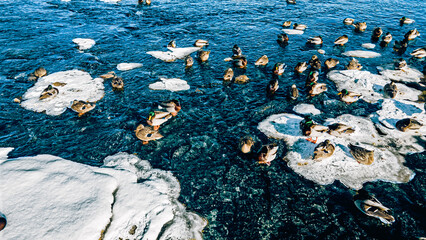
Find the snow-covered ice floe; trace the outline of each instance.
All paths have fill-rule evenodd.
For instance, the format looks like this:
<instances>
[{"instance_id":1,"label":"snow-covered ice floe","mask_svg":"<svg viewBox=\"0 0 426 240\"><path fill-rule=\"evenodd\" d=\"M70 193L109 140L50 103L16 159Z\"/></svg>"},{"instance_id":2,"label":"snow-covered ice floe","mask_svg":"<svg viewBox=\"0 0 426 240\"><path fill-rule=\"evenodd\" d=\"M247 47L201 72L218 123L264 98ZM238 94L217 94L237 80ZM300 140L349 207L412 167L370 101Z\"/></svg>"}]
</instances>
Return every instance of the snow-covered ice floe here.
<instances>
[{"instance_id":1,"label":"snow-covered ice floe","mask_svg":"<svg viewBox=\"0 0 426 240\"><path fill-rule=\"evenodd\" d=\"M295 106L294 105L293 111L295 112L303 115L308 114L316 115L321 114L321 111L316 108L315 107L314 105L310 104L301 103Z\"/></svg>"},{"instance_id":2,"label":"snow-covered ice floe","mask_svg":"<svg viewBox=\"0 0 426 240\"><path fill-rule=\"evenodd\" d=\"M283 30L286 34L293 35L302 35L304 32L305 31L293 29L282 29L282 32Z\"/></svg>"},{"instance_id":3,"label":"snow-covered ice floe","mask_svg":"<svg viewBox=\"0 0 426 240\"><path fill-rule=\"evenodd\" d=\"M348 187L356 189L360 189L365 182L380 180L401 183L408 182L414 177L414 173L409 169L403 165L404 159L396 150L388 146L391 136L385 137L379 136L372 121L368 119L347 114L338 117L334 119L327 119L323 125L329 125L335 123L342 123L350 126L356 131L350 135L340 137L336 137L326 133L319 136L317 140L317 144L307 141L307 137L303 136L300 129L299 124L303 118L292 114L285 113L271 116L259 123L258 129L271 138L282 139L286 141L289 147L286 157L289 167L302 176L319 184L330 184L338 180ZM370 165L359 164L350 153L348 147L349 143L361 146L370 150L374 150L374 162ZM335 147L334 155L319 162L312 160L312 158L315 147L328 138Z\"/></svg>"},{"instance_id":4,"label":"snow-covered ice floe","mask_svg":"<svg viewBox=\"0 0 426 240\"><path fill-rule=\"evenodd\" d=\"M404 68L404 71L400 70L388 69L392 66L388 65L390 66L381 67L377 67L378 71L379 70L380 74L388 78L397 82L410 83L416 83L420 82L422 77L424 76L423 73L416 69L407 67L408 68Z\"/></svg>"},{"instance_id":5,"label":"snow-covered ice floe","mask_svg":"<svg viewBox=\"0 0 426 240\"><path fill-rule=\"evenodd\" d=\"M74 43L78 45L78 49L81 50L86 50L92 48L95 44L96 42L92 39L80 38L76 38L72 40Z\"/></svg>"},{"instance_id":6,"label":"snow-covered ice floe","mask_svg":"<svg viewBox=\"0 0 426 240\"><path fill-rule=\"evenodd\" d=\"M121 63L117 65L117 69L121 71L125 71L130 70L137 68L139 68L143 66L141 63Z\"/></svg>"},{"instance_id":7,"label":"snow-covered ice floe","mask_svg":"<svg viewBox=\"0 0 426 240\"><path fill-rule=\"evenodd\" d=\"M21 239L76 239L99 240L102 234L104 240L115 239L202 239L201 231L206 226L206 221L196 214L188 211L178 200L180 193L180 185L176 178L169 172L157 169L152 169L149 162L127 153L118 153L105 159L104 164L101 168L85 165L50 155L40 155L32 157L22 157L15 159L7 159L4 154L0 154L0 190L2 197L0 204L0 211L6 215L8 220L7 228L0 232L0 238L4 240Z\"/></svg>"},{"instance_id":8,"label":"snow-covered ice floe","mask_svg":"<svg viewBox=\"0 0 426 240\"><path fill-rule=\"evenodd\" d=\"M374 49L376 45L371 43L365 43L361 45L363 48L370 49Z\"/></svg>"},{"instance_id":9,"label":"snow-covered ice floe","mask_svg":"<svg viewBox=\"0 0 426 240\"><path fill-rule=\"evenodd\" d=\"M383 90L384 86L391 81L385 77L381 75L373 74L367 71L349 70L333 70L328 73L327 77L335 83L339 92L343 89L360 93L363 95L363 99L368 102L375 102L381 99L384 99ZM407 87L404 84L396 83L398 89L398 93L395 99L401 99L414 101L418 100L418 97L421 93L421 91Z\"/></svg>"},{"instance_id":10,"label":"snow-covered ice floe","mask_svg":"<svg viewBox=\"0 0 426 240\"><path fill-rule=\"evenodd\" d=\"M351 57L368 58L372 58L379 57L382 55L379 53L371 51L356 50L354 51L348 51L343 53L343 55Z\"/></svg>"},{"instance_id":11,"label":"snow-covered ice floe","mask_svg":"<svg viewBox=\"0 0 426 240\"><path fill-rule=\"evenodd\" d=\"M123 1L121 0L101 0L102 2L111 3L117 3Z\"/></svg>"},{"instance_id":12,"label":"snow-covered ice floe","mask_svg":"<svg viewBox=\"0 0 426 240\"><path fill-rule=\"evenodd\" d=\"M156 82L149 85L149 88L153 90L164 90L177 91L181 91L190 89L190 87L185 80L184 80L177 78L160 78L161 81Z\"/></svg>"},{"instance_id":13,"label":"snow-covered ice floe","mask_svg":"<svg viewBox=\"0 0 426 240\"><path fill-rule=\"evenodd\" d=\"M175 48L172 47L167 47L170 51L165 52L161 51L150 51L146 53L156 58L166 62L172 62L178 59L183 59L187 56L201 49L198 47Z\"/></svg>"},{"instance_id":14,"label":"snow-covered ice floe","mask_svg":"<svg viewBox=\"0 0 426 240\"><path fill-rule=\"evenodd\" d=\"M56 72L41 78L23 95L23 100L20 105L26 109L38 112L44 112L48 115L61 115L66 109L66 108L71 106L73 100L80 100L90 102L95 102L101 99L104 95L104 90L103 79L99 78L92 79L89 73L78 70L70 70L68 71ZM40 100L39 98L44 89L46 89L50 84L60 92L53 98Z\"/></svg>"}]
</instances>

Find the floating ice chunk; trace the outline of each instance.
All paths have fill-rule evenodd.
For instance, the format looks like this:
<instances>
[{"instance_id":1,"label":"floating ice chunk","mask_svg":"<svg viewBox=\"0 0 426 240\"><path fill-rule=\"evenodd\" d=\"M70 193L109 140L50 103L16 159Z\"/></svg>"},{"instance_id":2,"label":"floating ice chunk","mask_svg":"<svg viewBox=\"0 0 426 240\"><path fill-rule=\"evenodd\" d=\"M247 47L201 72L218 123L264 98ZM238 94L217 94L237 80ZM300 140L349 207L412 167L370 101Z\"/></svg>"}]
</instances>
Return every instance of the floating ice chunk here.
<instances>
[{"instance_id":1,"label":"floating ice chunk","mask_svg":"<svg viewBox=\"0 0 426 240\"><path fill-rule=\"evenodd\" d=\"M75 39L71 40L78 45L79 50L85 50L89 49L94 46L96 42L92 39L79 38L75 38Z\"/></svg>"},{"instance_id":2,"label":"floating ice chunk","mask_svg":"<svg viewBox=\"0 0 426 240\"><path fill-rule=\"evenodd\" d=\"M103 79L99 78L92 79L89 73L78 70L68 70L70 71L57 72L38 79L34 86L27 90L27 91L23 96L23 100L20 105L26 109L38 112L46 112L47 115L61 115L66 109L66 108L71 106L73 100L79 100L91 102L95 102L101 99L104 95L104 90ZM39 98L42 91L49 85L53 85L59 92L56 97L50 99L40 100Z\"/></svg>"},{"instance_id":3,"label":"floating ice chunk","mask_svg":"<svg viewBox=\"0 0 426 240\"><path fill-rule=\"evenodd\" d=\"M371 43L365 43L361 45L363 48L370 49L374 49L376 45Z\"/></svg>"},{"instance_id":4,"label":"floating ice chunk","mask_svg":"<svg viewBox=\"0 0 426 240\"><path fill-rule=\"evenodd\" d=\"M378 71L379 70L380 74L392 80L407 83L416 83L420 82L422 77L423 77L423 73L416 69L407 67L408 68L404 68L404 71L400 70L386 69L383 67L377 67ZM386 68L390 68L390 66L386 66Z\"/></svg>"},{"instance_id":5,"label":"floating ice chunk","mask_svg":"<svg viewBox=\"0 0 426 240\"><path fill-rule=\"evenodd\" d=\"M70 2L72 0L62 0L60 1L66 2Z\"/></svg>"},{"instance_id":6,"label":"floating ice chunk","mask_svg":"<svg viewBox=\"0 0 426 240\"><path fill-rule=\"evenodd\" d=\"M185 80L184 80L177 78L160 78L161 81L154 83L149 85L149 88L153 90L162 90L179 91L186 90L190 89L190 87Z\"/></svg>"},{"instance_id":7,"label":"floating ice chunk","mask_svg":"<svg viewBox=\"0 0 426 240\"><path fill-rule=\"evenodd\" d=\"M125 153L120 153L106 158L102 168L92 167L49 155L41 155L8 160L0 163L1 175L0 175L2 199L0 207L3 213L8 216L8 230L0 232L1 239L99 239L102 231L106 231L103 239L202 239L202 229L206 226L206 221L194 213L190 212L177 200L180 193L179 181L169 172L156 169L152 169L148 161L141 160L135 156Z\"/></svg>"},{"instance_id":8,"label":"floating ice chunk","mask_svg":"<svg viewBox=\"0 0 426 240\"><path fill-rule=\"evenodd\" d=\"M286 34L293 35L300 35L304 33L305 32L301 30L291 29L282 29L282 32L283 30Z\"/></svg>"},{"instance_id":9,"label":"floating ice chunk","mask_svg":"<svg viewBox=\"0 0 426 240\"><path fill-rule=\"evenodd\" d=\"M8 153L12 151L14 149L12 148L8 147L10 148L0 148L0 162L7 159L8 155Z\"/></svg>"},{"instance_id":10,"label":"floating ice chunk","mask_svg":"<svg viewBox=\"0 0 426 240\"><path fill-rule=\"evenodd\" d=\"M107 3L117 3L121 1L122 0L100 0Z\"/></svg>"},{"instance_id":11,"label":"floating ice chunk","mask_svg":"<svg viewBox=\"0 0 426 240\"><path fill-rule=\"evenodd\" d=\"M137 68L139 68L143 66L141 63L121 63L117 65L117 69L121 71L125 71L130 70Z\"/></svg>"},{"instance_id":12,"label":"floating ice chunk","mask_svg":"<svg viewBox=\"0 0 426 240\"><path fill-rule=\"evenodd\" d=\"M368 58L373 58L381 56L381 54L380 53L369 51L358 50L354 51L348 51L344 53L343 54L343 55L351 57Z\"/></svg>"},{"instance_id":13,"label":"floating ice chunk","mask_svg":"<svg viewBox=\"0 0 426 240\"><path fill-rule=\"evenodd\" d=\"M146 53L156 58L166 62L172 62L176 60L177 59L182 59L191 54L197 51L201 48L197 47L177 48L168 47L169 51L165 52L161 51L150 51Z\"/></svg>"},{"instance_id":14,"label":"floating ice chunk","mask_svg":"<svg viewBox=\"0 0 426 240\"><path fill-rule=\"evenodd\" d=\"M321 111L315 108L315 106L311 104L299 103L301 104L296 105L293 109L295 112L303 115L308 114L316 115L321 114Z\"/></svg>"}]
</instances>

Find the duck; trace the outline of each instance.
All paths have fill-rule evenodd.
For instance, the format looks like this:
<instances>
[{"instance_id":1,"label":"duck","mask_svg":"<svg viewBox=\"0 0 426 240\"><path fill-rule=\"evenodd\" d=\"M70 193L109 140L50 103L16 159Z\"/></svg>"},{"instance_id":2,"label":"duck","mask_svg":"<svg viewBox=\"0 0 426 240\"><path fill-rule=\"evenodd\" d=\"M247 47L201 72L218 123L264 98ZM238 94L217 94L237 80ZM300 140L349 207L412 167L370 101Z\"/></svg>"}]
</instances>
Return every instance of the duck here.
<instances>
[{"instance_id":1,"label":"duck","mask_svg":"<svg viewBox=\"0 0 426 240\"><path fill-rule=\"evenodd\" d=\"M151 3L151 0L145 0L145 4L148 5L152 4ZM144 0L138 0L138 4L143 4L144 2Z\"/></svg>"},{"instance_id":2,"label":"duck","mask_svg":"<svg viewBox=\"0 0 426 240\"><path fill-rule=\"evenodd\" d=\"M113 78L117 76L115 72L113 71L111 71L107 73L99 76L103 79L108 79Z\"/></svg>"},{"instance_id":3,"label":"duck","mask_svg":"<svg viewBox=\"0 0 426 240\"><path fill-rule=\"evenodd\" d=\"M32 73L31 73L28 79L29 80L33 81L37 80L42 77L47 75L47 70L43 67L39 67Z\"/></svg>"},{"instance_id":4,"label":"duck","mask_svg":"<svg viewBox=\"0 0 426 240\"><path fill-rule=\"evenodd\" d=\"M303 120L299 123L300 128L304 136L319 135L328 131L328 127L320 125L315 123L309 115L305 115Z\"/></svg>"},{"instance_id":5,"label":"duck","mask_svg":"<svg viewBox=\"0 0 426 240\"><path fill-rule=\"evenodd\" d=\"M297 63L297 64L294 69L295 69L295 72L300 73L302 73L307 69L308 65L306 62L301 62Z\"/></svg>"},{"instance_id":6,"label":"duck","mask_svg":"<svg viewBox=\"0 0 426 240\"><path fill-rule=\"evenodd\" d=\"M285 70L285 66L286 67L284 63L276 63L273 68L273 74L277 75L279 76L283 74Z\"/></svg>"},{"instance_id":7,"label":"duck","mask_svg":"<svg viewBox=\"0 0 426 240\"><path fill-rule=\"evenodd\" d=\"M235 83L242 84L247 83L249 79L248 76L244 75L239 75L241 76L237 76L235 79Z\"/></svg>"},{"instance_id":8,"label":"duck","mask_svg":"<svg viewBox=\"0 0 426 240\"><path fill-rule=\"evenodd\" d=\"M317 81L319 77L319 72L317 71L310 71L310 72L307 77L306 81L306 85L309 86L310 86L317 82Z\"/></svg>"},{"instance_id":9,"label":"duck","mask_svg":"<svg viewBox=\"0 0 426 240\"><path fill-rule=\"evenodd\" d=\"M411 24L415 22L415 21L404 16L404 18L403 16L400 20L400 24L401 26L405 24Z\"/></svg>"},{"instance_id":10,"label":"duck","mask_svg":"<svg viewBox=\"0 0 426 240\"><path fill-rule=\"evenodd\" d=\"M416 130L420 129L423 125L419 122L416 120L412 118L407 118L400 120L396 122L396 128L401 131L404 132L408 131L409 130Z\"/></svg>"},{"instance_id":11,"label":"duck","mask_svg":"<svg viewBox=\"0 0 426 240\"><path fill-rule=\"evenodd\" d=\"M380 46L385 47L391 42L393 37L392 37L391 33L387 32L386 34L382 36L382 41L380 42Z\"/></svg>"},{"instance_id":12,"label":"duck","mask_svg":"<svg viewBox=\"0 0 426 240\"><path fill-rule=\"evenodd\" d=\"M263 145L259 151L258 154L258 163L263 164L267 164L269 167L271 163L274 159L275 159L278 151L278 146L276 143L272 143L272 144Z\"/></svg>"},{"instance_id":13,"label":"duck","mask_svg":"<svg viewBox=\"0 0 426 240\"><path fill-rule=\"evenodd\" d=\"M169 113L174 117L177 116L178 112L181 110L181 105L179 100L173 99L172 100L168 100L159 102L156 107L160 110L165 110Z\"/></svg>"},{"instance_id":14,"label":"duck","mask_svg":"<svg viewBox=\"0 0 426 240\"><path fill-rule=\"evenodd\" d=\"M285 1L289 4L296 4L296 0L287 0Z\"/></svg>"},{"instance_id":15,"label":"duck","mask_svg":"<svg viewBox=\"0 0 426 240\"><path fill-rule=\"evenodd\" d=\"M124 82L122 78L120 77L114 77L111 82L111 83L113 90L115 90L120 91L124 89Z\"/></svg>"},{"instance_id":16,"label":"duck","mask_svg":"<svg viewBox=\"0 0 426 240\"><path fill-rule=\"evenodd\" d=\"M184 62L185 60L185 68L189 68L193 66L194 61L192 57L188 55L185 59Z\"/></svg>"},{"instance_id":17,"label":"duck","mask_svg":"<svg viewBox=\"0 0 426 240\"><path fill-rule=\"evenodd\" d=\"M59 90L51 85L48 85L48 87L44 89L39 97L39 100L46 100L55 98L58 95L59 91Z\"/></svg>"},{"instance_id":18,"label":"duck","mask_svg":"<svg viewBox=\"0 0 426 240\"><path fill-rule=\"evenodd\" d=\"M349 144L348 146L352 155L358 163L366 165L371 165L374 161L374 151L372 150L368 150L362 147L356 146L352 144Z\"/></svg>"},{"instance_id":19,"label":"duck","mask_svg":"<svg viewBox=\"0 0 426 240\"><path fill-rule=\"evenodd\" d=\"M409 54L417 58L422 58L426 57L426 47L422 48L420 48L416 49L412 52Z\"/></svg>"},{"instance_id":20,"label":"duck","mask_svg":"<svg viewBox=\"0 0 426 240\"><path fill-rule=\"evenodd\" d=\"M139 124L135 131L135 133L136 137L142 141L144 145L148 144L149 141L156 140L163 138L163 134L162 136L158 131L153 129L153 127L149 126L144 126L143 124Z\"/></svg>"},{"instance_id":21,"label":"duck","mask_svg":"<svg viewBox=\"0 0 426 240\"><path fill-rule=\"evenodd\" d=\"M290 89L289 94L289 98L293 100L296 100L299 96L299 92L295 84L293 84Z\"/></svg>"},{"instance_id":22,"label":"duck","mask_svg":"<svg viewBox=\"0 0 426 240\"><path fill-rule=\"evenodd\" d=\"M293 21L286 21L281 25L284 27L290 27L292 22Z\"/></svg>"},{"instance_id":23,"label":"duck","mask_svg":"<svg viewBox=\"0 0 426 240\"><path fill-rule=\"evenodd\" d=\"M239 147L242 153L247 153L251 152L251 149L254 144L254 142L253 138L249 136L244 136L246 137L241 138L239 142Z\"/></svg>"},{"instance_id":24,"label":"duck","mask_svg":"<svg viewBox=\"0 0 426 240\"><path fill-rule=\"evenodd\" d=\"M284 47L288 45L289 38L287 34L283 33L278 35L277 43L282 47Z\"/></svg>"},{"instance_id":25,"label":"duck","mask_svg":"<svg viewBox=\"0 0 426 240\"><path fill-rule=\"evenodd\" d=\"M343 21L344 24L347 25L353 25L353 24L355 20L351 18L345 18Z\"/></svg>"},{"instance_id":26,"label":"duck","mask_svg":"<svg viewBox=\"0 0 426 240\"><path fill-rule=\"evenodd\" d=\"M362 94L351 91L345 90L347 89L342 89L342 91L341 91L337 94L341 96L340 97L341 101L346 102L344 103L350 104L355 102L359 100L362 96Z\"/></svg>"},{"instance_id":27,"label":"duck","mask_svg":"<svg viewBox=\"0 0 426 240\"><path fill-rule=\"evenodd\" d=\"M321 65L322 65L320 60L319 59L317 55L313 55L309 61L308 62L308 63L311 67L313 69L319 70L321 69Z\"/></svg>"},{"instance_id":28,"label":"duck","mask_svg":"<svg viewBox=\"0 0 426 240\"><path fill-rule=\"evenodd\" d=\"M242 54L242 51L240 47L236 44L235 44L232 49L233 54L233 58L238 57L244 56Z\"/></svg>"},{"instance_id":29,"label":"duck","mask_svg":"<svg viewBox=\"0 0 426 240\"><path fill-rule=\"evenodd\" d=\"M402 55L406 50L408 46L408 39L404 38L403 40L399 41L395 41L393 48L393 50L397 52L397 53Z\"/></svg>"},{"instance_id":30,"label":"duck","mask_svg":"<svg viewBox=\"0 0 426 240\"><path fill-rule=\"evenodd\" d=\"M89 103L84 101L78 100L74 100L71 106L71 109L76 112L77 112L79 117L80 117L86 113L94 109L96 105L95 103Z\"/></svg>"},{"instance_id":31,"label":"duck","mask_svg":"<svg viewBox=\"0 0 426 240\"><path fill-rule=\"evenodd\" d=\"M279 86L278 79L274 78L275 79L270 80L266 89L267 93L267 96L270 97L274 95L275 93L279 88Z\"/></svg>"},{"instance_id":32,"label":"duck","mask_svg":"<svg viewBox=\"0 0 426 240\"><path fill-rule=\"evenodd\" d=\"M176 42L177 41L173 40L169 42L167 46L168 47L176 48L177 47Z\"/></svg>"},{"instance_id":33,"label":"duck","mask_svg":"<svg viewBox=\"0 0 426 240\"><path fill-rule=\"evenodd\" d=\"M293 29L304 31L307 27L306 25L302 24L294 23L293 25Z\"/></svg>"},{"instance_id":34,"label":"duck","mask_svg":"<svg viewBox=\"0 0 426 240\"><path fill-rule=\"evenodd\" d=\"M234 70L233 72L232 68L227 68L229 69L225 70L223 78L224 81L231 81L234 75Z\"/></svg>"},{"instance_id":35,"label":"duck","mask_svg":"<svg viewBox=\"0 0 426 240\"><path fill-rule=\"evenodd\" d=\"M399 59L398 60L398 61L394 63L395 70L400 70L404 71L406 70L408 66L406 61L402 58L401 58Z\"/></svg>"},{"instance_id":36,"label":"duck","mask_svg":"<svg viewBox=\"0 0 426 240\"><path fill-rule=\"evenodd\" d=\"M342 137L346 135L349 135L355 132L355 130L351 127L347 125L340 123L333 123L335 124L328 125L328 134L338 137Z\"/></svg>"},{"instance_id":37,"label":"duck","mask_svg":"<svg viewBox=\"0 0 426 240\"><path fill-rule=\"evenodd\" d=\"M310 86L309 94L311 97L314 96L321 94L323 92L327 91L327 88L325 83L316 83L316 82Z\"/></svg>"},{"instance_id":38,"label":"duck","mask_svg":"<svg viewBox=\"0 0 426 240\"><path fill-rule=\"evenodd\" d=\"M362 69L362 65L354 58L352 58L352 59L346 67L347 70L360 70Z\"/></svg>"},{"instance_id":39,"label":"duck","mask_svg":"<svg viewBox=\"0 0 426 240\"><path fill-rule=\"evenodd\" d=\"M321 36L314 36L316 37L309 38L307 41L308 44L317 45L321 45L323 44L323 40Z\"/></svg>"},{"instance_id":40,"label":"duck","mask_svg":"<svg viewBox=\"0 0 426 240\"><path fill-rule=\"evenodd\" d=\"M331 141L327 139L323 142L320 143L315 147L313 156L313 160L317 162L319 162L323 160L332 156L335 150L335 146L331 143Z\"/></svg>"},{"instance_id":41,"label":"duck","mask_svg":"<svg viewBox=\"0 0 426 240\"><path fill-rule=\"evenodd\" d=\"M391 81L392 82L385 85L383 90L384 90L385 97L386 96L391 98L395 98L397 96L398 92L397 86L396 86L395 82Z\"/></svg>"},{"instance_id":42,"label":"duck","mask_svg":"<svg viewBox=\"0 0 426 240\"><path fill-rule=\"evenodd\" d=\"M338 45L342 46L348 42L348 37L347 35L343 35L339 37L334 41L335 46L336 45Z\"/></svg>"},{"instance_id":43,"label":"duck","mask_svg":"<svg viewBox=\"0 0 426 240\"><path fill-rule=\"evenodd\" d=\"M377 42L382 34L383 34L383 30L379 27L378 27L374 29L372 35L371 39L372 39L373 42Z\"/></svg>"},{"instance_id":44,"label":"duck","mask_svg":"<svg viewBox=\"0 0 426 240\"><path fill-rule=\"evenodd\" d=\"M366 30L367 26L366 22L359 22L354 25L352 26L355 26L355 31L358 32L364 32Z\"/></svg>"},{"instance_id":45,"label":"duck","mask_svg":"<svg viewBox=\"0 0 426 240\"><path fill-rule=\"evenodd\" d=\"M155 130L158 130L161 124L162 124L168 121L173 115L167 111L157 111L151 110L148 115L147 122L148 125L153 126L154 131Z\"/></svg>"},{"instance_id":46,"label":"duck","mask_svg":"<svg viewBox=\"0 0 426 240\"><path fill-rule=\"evenodd\" d=\"M246 68L247 66L247 62L248 64L246 57L242 56L242 57L234 59L233 60L233 65L238 68Z\"/></svg>"},{"instance_id":47,"label":"duck","mask_svg":"<svg viewBox=\"0 0 426 240\"><path fill-rule=\"evenodd\" d=\"M370 195L366 190L362 189L358 191L358 193L353 198L354 203L358 209L366 215L380 219L380 221L386 224L391 224L395 221L394 217L390 214L390 209L386 207L373 196Z\"/></svg>"},{"instance_id":48,"label":"duck","mask_svg":"<svg viewBox=\"0 0 426 240\"><path fill-rule=\"evenodd\" d=\"M412 40L419 36L420 36L420 34L417 29L412 29L414 30L411 30L404 35L404 38L408 40Z\"/></svg>"},{"instance_id":49,"label":"duck","mask_svg":"<svg viewBox=\"0 0 426 240\"><path fill-rule=\"evenodd\" d=\"M199 39L195 41L194 45L195 47L199 47L201 48L205 46L208 46L209 44L208 40L205 40Z\"/></svg>"},{"instance_id":50,"label":"duck","mask_svg":"<svg viewBox=\"0 0 426 240\"><path fill-rule=\"evenodd\" d=\"M261 56L257 61L256 59L255 65L258 66L266 66L264 65L268 64L269 60L267 56L265 55Z\"/></svg>"},{"instance_id":51,"label":"duck","mask_svg":"<svg viewBox=\"0 0 426 240\"><path fill-rule=\"evenodd\" d=\"M324 65L325 65L327 70L334 68L336 65L340 63L339 60L332 58L328 58L330 59L325 60Z\"/></svg>"},{"instance_id":52,"label":"duck","mask_svg":"<svg viewBox=\"0 0 426 240\"><path fill-rule=\"evenodd\" d=\"M198 57L201 62L205 62L209 59L209 55L211 51L207 51L201 50L199 51L198 52Z\"/></svg>"}]
</instances>

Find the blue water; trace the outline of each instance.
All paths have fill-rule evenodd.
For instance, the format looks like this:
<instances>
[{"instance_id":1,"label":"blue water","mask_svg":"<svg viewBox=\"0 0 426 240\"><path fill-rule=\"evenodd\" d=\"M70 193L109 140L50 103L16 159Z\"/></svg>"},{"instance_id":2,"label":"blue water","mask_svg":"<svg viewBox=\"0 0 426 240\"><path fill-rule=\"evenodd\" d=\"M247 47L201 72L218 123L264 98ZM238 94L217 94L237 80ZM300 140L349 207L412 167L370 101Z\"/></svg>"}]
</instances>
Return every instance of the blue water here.
<instances>
[{"instance_id":1,"label":"blue water","mask_svg":"<svg viewBox=\"0 0 426 240\"><path fill-rule=\"evenodd\" d=\"M359 60L365 69L376 73L376 66L392 63L393 59L403 57L412 67L422 70L426 62L410 58L410 51L426 45L426 1L300 1L295 5L288 5L282 0L263 1L227 0L214 2L205 0L174 1L170 0L153 1L152 6L136 6L136 0L124 0L116 5L93 0L51 1L1 0L0 5L0 132L0 147L15 147L10 157L51 154L75 161L98 166L105 157L121 151L138 154L141 158L149 160L154 167L172 171L182 186L181 202L208 220L209 224L204 231L205 239L405 239L426 236L426 206L425 153L406 155L407 165L416 173L416 177L406 185L381 182L368 183L365 187L393 211L396 222L391 226L382 225L380 221L363 215L352 202L353 191L338 183L326 186L320 186L294 173L283 161L276 159L270 167L258 165L251 156L243 156L237 149L238 141L242 136L251 135L256 141L255 149L266 143L274 141L280 145L279 159L287 153L285 143L267 138L257 130L257 123L274 113L290 112L296 102L288 102L285 96L289 87L296 82L302 93L297 102L311 103L326 113L314 119L319 121L346 113L365 116L377 110L379 106L361 101L350 105L340 104L338 109L325 106L324 101L337 98L335 85L321 73L320 81L328 84L329 92L313 98L307 98L303 88L305 76L296 76L292 70L298 61L308 61L314 53L323 61L331 56L341 61L337 68L342 70L350 59L340 54L348 50L362 50L360 44L369 42L373 28L380 26L386 32L391 32L395 40L402 40L404 34L415 27L422 35L410 43L406 53L399 57L390 47L374 49L382 54L380 58ZM34 84L24 77L41 65L51 73L73 69L83 69L95 77L112 70L121 62L141 62L143 67L118 74L125 80L125 91L113 92L109 82L105 81L106 94L93 111L80 118L70 110L56 117L25 110L11 100L22 95ZM133 134L138 124L143 122L153 102L180 97L183 107L179 115L159 129L165 138L144 146ZM211 54L207 63L196 63L191 69L185 70L183 62L165 63L146 54L147 50L164 50L168 42L173 39L182 47L190 47L196 39L209 39ZM233 44L239 44L250 63L246 70L237 70L237 75L244 72L252 80L246 85L223 85L221 78L225 69L232 65L222 60L232 55ZM175 93L149 90L147 85L156 81L160 77L177 77L186 80L192 86L189 91ZM290 35L289 45L283 49L276 42L276 37L281 31L281 24L286 20L306 24L308 28L303 35ZM280 88L273 99L266 98L265 89L270 79L272 66L277 62L284 62L289 66L285 74L280 77ZM71 40L78 37L94 39L97 43L93 48L82 53L77 50ZM355 33L352 27L343 25L342 20L347 17L367 22L368 26L366 33ZM316 48L305 46L306 38L318 35L323 36L325 56L318 54ZM344 48L333 47L333 41L345 33L351 38ZM254 61L265 53L271 62L265 68L253 66ZM416 20L415 24L399 26L399 19L402 15Z\"/></svg>"}]
</instances>

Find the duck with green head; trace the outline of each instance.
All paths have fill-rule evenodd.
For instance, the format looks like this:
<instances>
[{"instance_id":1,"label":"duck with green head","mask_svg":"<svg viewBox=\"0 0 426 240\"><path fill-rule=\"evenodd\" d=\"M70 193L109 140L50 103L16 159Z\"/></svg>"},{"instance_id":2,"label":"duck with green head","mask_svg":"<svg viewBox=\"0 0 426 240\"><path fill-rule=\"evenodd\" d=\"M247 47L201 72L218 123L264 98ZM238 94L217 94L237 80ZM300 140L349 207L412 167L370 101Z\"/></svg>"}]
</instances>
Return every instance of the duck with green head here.
<instances>
[{"instance_id":1,"label":"duck with green head","mask_svg":"<svg viewBox=\"0 0 426 240\"><path fill-rule=\"evenodd\" d=\"M47 85L49 86L43 90L39 98L39 100L46 100L55 98L58 95L59 91L59 90L51 85Z\"/></svg>"},{"instance_id":2,"label":"duck with green head","mask_svg":"<svg viewBox=\"0 0 426 240\"><path fill-rule=\"evenodd\" d=\"M147 122L148 125L152 126L154 130L158 130L160 127L160 125L168 121L173 115L171 114L167 111L157 111L151 110L148 115Z\"/></svg>"},{"instance_id":3,"label":"duck with green head","mask_svg":"<svg viewBox=\"0 0 426 240\"><path fill-rule=\"evenodd\" d=\"M304 116L304 120L301 121L299 125L303 135L305 136L309 136L313 135L317 136L328 131L328 127L320 125L315 123L309 115L305 115L307 116Z\"/></svg>"},{"instance_id":4,"label":"duck with green head","mask_svg":"<svg viewBox=\"0 0 426 240\"><path fill-rule=\"evenodd\" d=\"M362 94L351 91L345 90L347 89L342 89L338 94L340 97L341 101L346 102L344 103L350 104L355 102L359 100L362 96Z\"/></svg>"}]
</instances>

